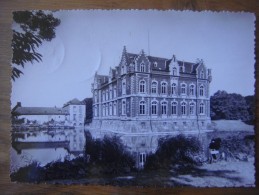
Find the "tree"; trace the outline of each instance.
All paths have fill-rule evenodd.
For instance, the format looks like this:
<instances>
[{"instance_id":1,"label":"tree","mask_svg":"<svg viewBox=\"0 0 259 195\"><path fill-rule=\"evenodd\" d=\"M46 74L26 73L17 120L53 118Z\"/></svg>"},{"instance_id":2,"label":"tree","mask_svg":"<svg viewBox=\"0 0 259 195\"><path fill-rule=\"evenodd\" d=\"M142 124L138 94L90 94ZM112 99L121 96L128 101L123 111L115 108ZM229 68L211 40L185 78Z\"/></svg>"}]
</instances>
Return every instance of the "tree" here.
<instances>
[{"instance_id":1,"label":"tree","mask_svg":"<svg viewBox=\"0 0 259 195\"><path fill-rule=\"evenodd\" d=\"M250 97L246 98L239 94L234 93L230 93L230 94L225 91L217 91L213 96L212 95L210 100L211 106L211 118L214 120L222 119L231 120L241 120L245 122L250 121L253 117L253 110L255 109L251 108L254 106L253 101L254 100Z\"/></svg>"},{"instance_id":2,"label":"tree","mask_svg":"<svg viewBox=\"0 0 259 195\"><path fill-rule=\"evenodd\" d=\"M23 73L20 68L24 68L25 63L29 62L33 63L34 61L38 62L42 60L42 55L37 52L37 48L41 45L43 41L51 41L55 36L55 28L60 24L60 20L56 18L50 13L44 11L38 10L40 11L19 11L13 12L13 20L19 27L13 30L13 37L11 46L13 51L12 66L12 79L19 78Z\"/></svg>"}]
</instances>

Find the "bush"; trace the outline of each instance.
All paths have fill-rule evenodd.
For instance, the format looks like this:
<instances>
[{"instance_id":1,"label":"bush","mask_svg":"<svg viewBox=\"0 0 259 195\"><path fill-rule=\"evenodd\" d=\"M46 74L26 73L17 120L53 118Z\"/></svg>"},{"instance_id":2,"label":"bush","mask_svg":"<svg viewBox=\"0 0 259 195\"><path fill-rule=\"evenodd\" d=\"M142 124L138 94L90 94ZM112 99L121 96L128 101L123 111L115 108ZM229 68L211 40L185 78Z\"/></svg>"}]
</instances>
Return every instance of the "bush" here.
<instances>
[{"instance_id":1,"label":"bush","mask_svg":"<svg viewBox=\"0 0 259 195\"><path fill-rule=\"evenodd\" d=\"M149 155L146 162L145 167L146 170L150 170L154 169L163 168L167 169L174 165L179 164L198 165L199 163L199 158L201 155L202 148L201 144L197 138L193 137L186 137L183 135L179 135L175 137L169 137L160 139L158 142L158 147L157 151L153 154Z\"/></svg>"},{"instance_id":2,"label":"bush","mask_svg":"<svg viewBox=\"0 0 259 195\"><path fill-rule=\"evenodd\" d=\"M248 135L244 136L238 135L234 135L236 136L229 136L226 138L222 140L221 146L221 150L226 153L228 159L229 158L241 160L247 160L248 157L254 157L254 146L255 142L254 139L254 135Z\"/></svg>"},{"instance_id":3,"label":"bush","mask_svg":"<svg viewBox=\"0 0 259 195\"><path fill-rule=\"evenodd\" d=\"M78 179L86 177L87 171L86 163L84 158L80 157L70 161L67 160L63 162L55 161L57 162L48 163L46 166L42 167L36 162L34 162L26 166L21 168L17 171L11 174L11 181L30 182L37 183L43 181L59 179Z\"/></svg>"},{"instance_id":4,"label":"bush","mask_svg":"<svg viewBox=\"0 0 259 195\"><path fill-rule=\"evenodd\" d=\"M30 164L26 166L21 168L16 172L15 172L10 175L12 181L28 182L32 182L37 183L45 179L43 171L43 168L39 166L39 163L38 163L35 161Z\"/></svg>"},{"instance_id":5,"label":"bush","mask_svg":"<svg viewBox=\"0 0 259 195\"><path fill-rule=\"evenodd\" d=\"M103 140L97 139L93 139L90 133L91 132L86 132L86 136L85 155L89 155L90 157L90 165L93 164L97 167L100 167L102 172L106 174L115 174L124 172L129 169L133 169L134 165L134 159L130 152L126 150L124 145L119 137L115 136L104 136Z\"/></svg>"}]
</instances>

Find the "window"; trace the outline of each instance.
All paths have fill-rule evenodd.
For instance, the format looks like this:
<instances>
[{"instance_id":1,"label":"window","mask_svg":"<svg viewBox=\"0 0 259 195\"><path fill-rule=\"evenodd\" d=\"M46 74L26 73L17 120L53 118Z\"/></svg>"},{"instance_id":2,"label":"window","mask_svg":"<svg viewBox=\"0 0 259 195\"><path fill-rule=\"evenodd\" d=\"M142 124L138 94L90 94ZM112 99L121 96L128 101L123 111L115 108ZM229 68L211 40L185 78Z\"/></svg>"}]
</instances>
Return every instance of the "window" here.
<instances>
[{"instance_id":1,"label":"window","mask_svg":"<svg viewBox=\"0 0 259 195\"><path fill-rule=\"evenodd\" d=\"M102 115L105 116L105 105L103 103L102 108Z\"/></svg>"},{"instance_id":2,"label":"window","mask_svg":"<svg viewBox=\"0 0 259 195\"><path fill-rule=\"evenodd\" d=\"M106 100L108 100L108 88L106 91Z\"/></svg>"},{"instance_id":3,"label":"window","mask_svg":"<svg viewBox=\"0 0 259 195\"><path fill-rule=\"evenodd\" d=\"M151 113L152 115L156 115L157 113L157 102L155 101L154 100L151 104Z\"/></svg>"},{"instance_id":4,"label":"window","mask_svg":"<svg viewBox=\"0 0 259 195\"><path fill-rule=\"evenodd\" d=\"M124 80L122 83L122 95L125 95L126 93L126 82Z\"/></svg>"},{"instance_id":5,"label":"window","mask_svg":"<svg viewBox=\"0 0 259 195\"><path fill-rule=\"evenodd\" d=\"M204 85L200 86L199 92L200 96L204 96L204 86L202 86Z\"/></svg>"},{"instance_id":6,"label":"window","mask_svg":"<svg viewBox=\"0 0 259 195\"><path fill-rule=\"evenodd\" d=\"M140 168L144 168L144 165L146 161L146 154L144 153L140 153L139 160L139 164Z\"/></svg>"},{"instance_id":7,"label":"window","mask_svg":"<svg viewBox=\"0 0 259 195\"><path fill-rule=\"evenodd\" d=\"M173 69L173 75L177 75L177 70L175 66Z\"/></svg>"},{"instance_id":8,"label":"window","mask_svg":"<svg viewBox=\"0 0 259 195\"><path fill-rule=\"evenodd\" d=\"M112 113L112 103L110 103L109 106L109 114L111 117Z\"/></svg>"},{"instance_id":9,"label":"window","mask_svg":"<svg viewBox=\"0 0 259 195\"><path fill-rule=\"evenodd\" d=\"M141 80L143 81L140 81L139 88L140 93L144 93L145 91L145 81Z\"/></svg>"},{"instance_id":10,"label":"window","mask_svg":"<svg viewBox=\"0 0 259 195\"><path fill-rule=\"evenodd\" d=\"M126 101L124 99L122 102L122 115L126 115Z\"/></svg>"},{"instance_id":11,"label":"window","mask_svg":"<svg viewBox=\"0 0 259 195\"><path fill-rule=\"evenodd\" d=\"M94 110L94 116L97 116L97 107L95 105Z\"/></svg>"},{"instance_id":12,"label":"window","mask_svg":"<svg viewBox=\"0 0 259 195\"><path fill-rule=\"evenodd\" d=\"M190 104L189 111L190 116L191 115L194 115L195 109L195 105L192 101Z\"/></svg>"},{"instance_id":13,"label":"window","mask_svg":"<svg viewBox=\"0 0 259 195\"><path fill-rule=\"evenodd\" d=\"M192 85L194 84L190 85L190 95L193 96L194 94L194 85Z\"/></svg>"},{"instance_id":14,"label":"window","mask_svg":"<svg viewBox=\"0 0 259 195\"><path fill-rule=\"evenodd\" d=\"M186 94L186 84L181 84L181 94Z\"/></svg>"},{"instance_id":15,"label":"window","mask_svg":"<svg viewBox=\"0 0 259 195\"><path fill-rule=\"evenodd\" d=\"M103 100L104 102L105 99L105 91L102 92Z\"/></svg>"},{"instance_id":16,"label":"window","mask_svg":"<svg viewBox=\"0 0 259 195\"><path fill-rule=\"evenodd\" d=\"M97 102L97 92L95 92L94 99L95 102Z\"/></svg>"},{"instance_id":17,"label":"window","mask_svg":"<svg viewBox=\"0 0 259 195\"><path fill-rule=\"evenodd\" d=\"M105 115L108 116L109 114L109 109L108 111L109 107L108 109L108 104L106 104L106 111Z\"/></svg>"},{"instance_id":18,"label":"window","mask_svg":"<svg viewBox=\"0 0 259 195\"><path fill-rule=\"evenodd\" d=\"M206 113L205 112L205 107L204 103L200 103L199 109L199 113L202 114Z\"/></svg>"},{"instance_id":19,"label":"window","mask_svg":"<svg viewBox=\"0 0 259 195\"><path fill-rule=\"evenodd\" d=\"M202 78L203 80L204 76L204 71L202 70L200 74L200 78Z\"/></svg>"},{"instance_id":20,"label":"window","mask_svg":"<svg viewBox=\"0 0 259 195\"><path fill-rule=\"evenodd\" d=\"M116 97L117 91L115 86L114 89L114 99Z\"/></svg>"},{"instance_id":21,"label":"window","mask_svg":"<svg viewBox=\"0 0 259 195\"><path fill-rule=\"evenodd\" d=\"M117 110L116 103L114 103L113 106L113 115L117 116L115 115L117 115Z\"/></svg>"},{"instance_id":22,"label":"window","mask_svg":"<svg viewBox=\"0 0 259 195\"><path fill-rule=\"evenodd\" d=\"M176 115L177 113L177 102L172 102L172 115Z\"/></svg>"},{"instance_id":23,"label":"window","mask_svg":"<svg viewBox=\"0 0 259 195\"><path fill-rule=\"evenodd\" d=\"M151 87L151 92L152 94L156 94L157 92L157 82L152 82Z\"/></svg>"},{"instance_id":24,"label":"window","mask_svg":"<svg viewBox=\"0 0 259 195\"><path fill-rule=\"evenodd\" d=\"M166 94L166 90L167 84L164 82L162 82L161 87L161 92L162 94Z\"/></svg>"},{"instance_id":25,"label":"window","mask_svg":"<svg viewBox=\"0 0 259 195\"><path fill-rule=\"evenodd\" d=\"M172 95L176 95L177 86L176 83L173 83L172 86Z\"/></svg>"},{"instance_id":26,"label":"window","mask_svg":"<svg viewBox=\"0 0 259 195\"><path fill-rule=\"evenodd\" d=\"M144 63L141 63L140 66L140 72L145 72L145 67Z\"/></svg>"},{"instance_id":27,"label":"window","mask_svg":"<svg viewBox=\"0 0 259 195\"><path fill-rule=\"evenodd\" d=\"M76 114L73 114L73 120L76 121Z\"/></svg>"},{"instance_id":28,"label":"window","mask_svg":"<svg viewBox=\"0 0 259 195\"><path fill-rule=\"evenodd\" d=\"M124 66L122 66L121 74L124 74L125 72Z\"/></svg>"},{"instance_id":29,"label":"window","mask_svg":"<svg viewBox=\"0 0 259 195\"><path fill-rule=\"evenodd\" d=\"M112 89L110 89L110 99L112 99Z\"/></svg>"},{"instance_id":30,"label":"window","mask_svg":"<svg viewBox=\"0 0 259 195\"><path fill-rule=\"evenodd\" d=\"M145 114L145 102L143 101L141 101L139 105L139 112L142 116L143 115Z\"/></svg>"},{"instance_id":31,"label":"window","mask_svg":"<svg viewBox=\"0 0 259 195\"><path fill-rule=\"evenodd\" d=\"M182 102L181 105L181 111L182 115L186 115L186 102Z\"/></svg>"},{"instance_id":32,"label":"window","mask_svg":"<svg viewBox=\"0 0 259 195\"><path fill-rule=\"evenodd\" d=\"M162 102L161 110L162 114L163 115L167 114L167 103L166 102Z\"/></svg>"}]
</instances>

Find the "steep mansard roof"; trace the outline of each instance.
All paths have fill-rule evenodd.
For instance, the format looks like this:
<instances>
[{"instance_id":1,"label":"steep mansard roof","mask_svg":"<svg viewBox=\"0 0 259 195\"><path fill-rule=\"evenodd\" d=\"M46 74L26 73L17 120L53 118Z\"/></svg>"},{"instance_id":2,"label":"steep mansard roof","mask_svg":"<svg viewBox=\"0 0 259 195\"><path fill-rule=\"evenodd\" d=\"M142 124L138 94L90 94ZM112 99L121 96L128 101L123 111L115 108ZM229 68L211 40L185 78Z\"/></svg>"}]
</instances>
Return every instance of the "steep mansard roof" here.
<instances>
[{"instance_id":1,"label":"steep mansard roof","mask_svg":"<svg viewBox=\"0 0 259 195\"><path fill-rule=\"evenodd\" d=\"M162 71L169 72L169 66L172 60L173 59L168 59L159 57L151 56L146 56L149 61L151 64L151 69L155 71ZM180 67L183 67L184 65L184 73L193 74L197 73L196 72L197 66L198 68L199 63L186 62L177 60L178 63ZM126 64L129 65L134 62L136 58L140 56L141 54L128 53L126 50L125 46L123 52L123 60L125 56ZM97 79L102 82L100 83L103 84L108 83L109 79L109 76L105 75L100 75L96 74L96 79ZM117 67L111 69L112 71L112 78L115 78L119 71L119 66L115 66Z\"/></svg>"},{"instance_id":2,"label":"steep mansard roof","mask_svg":"<svg viewBox=\"0 0 259 195\"><path fill-rule=\"evenodd\" d=\"M169 71L169 66L172 60L173 59L160 58L162 57L147 56L148 60L150 61L152 70L159 71ZM196 73L196 68L198 67L198 63L195 63L180 61L179 60L177 61L180 67L184 65L184 72L192 74L192 73ZM126 59L127 65L131 64L139 55L137 54L129 53L125 52Z\"/></svg>"}]
</instances>

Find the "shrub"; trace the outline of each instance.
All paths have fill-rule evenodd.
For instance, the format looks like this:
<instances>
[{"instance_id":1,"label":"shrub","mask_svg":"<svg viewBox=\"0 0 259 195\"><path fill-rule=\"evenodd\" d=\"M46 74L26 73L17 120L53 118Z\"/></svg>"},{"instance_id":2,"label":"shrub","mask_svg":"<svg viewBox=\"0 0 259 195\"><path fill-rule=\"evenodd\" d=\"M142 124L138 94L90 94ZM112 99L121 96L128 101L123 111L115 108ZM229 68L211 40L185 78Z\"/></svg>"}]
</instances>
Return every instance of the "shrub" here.
<instances>
[{"instance_id":1,"label":"shrub","mask_svg":"<svg viewBox=\"0 0 259 195\"><path fill-rule=\"evenodd\" d=\"M153 154L149 155L146 162L145 167L146 170L151 169L165 168L169 168L174 165L179 164L198 165L199 163L198 157L201 156L202 147L201 144L197 138L193 137L186 137L183 135L179 135L175 137L169 137L163 138L158 141L158 147L157 151Z\"/></svg>"},{"instance_id":2,"label":"shrub","mask_svg":"<svg viewBox=\"0 0 259 195\"><path fill-rule=\"evenodd\" d=\"M114 174L123 172L127 169L132 169L134 166L134 159L130 152L126 150L124 145L119 137L115 136L107 136L106 134L102 140L98 139L93 139L90 133L91 132L86 132L85 156L89 155L90 157L90 165L94 163L95 167L100 167L100 168L103 173L110 174Z\"/></svg>"}]
</instances>

